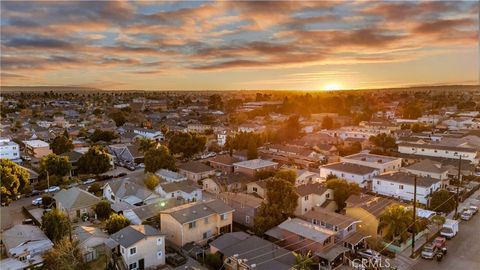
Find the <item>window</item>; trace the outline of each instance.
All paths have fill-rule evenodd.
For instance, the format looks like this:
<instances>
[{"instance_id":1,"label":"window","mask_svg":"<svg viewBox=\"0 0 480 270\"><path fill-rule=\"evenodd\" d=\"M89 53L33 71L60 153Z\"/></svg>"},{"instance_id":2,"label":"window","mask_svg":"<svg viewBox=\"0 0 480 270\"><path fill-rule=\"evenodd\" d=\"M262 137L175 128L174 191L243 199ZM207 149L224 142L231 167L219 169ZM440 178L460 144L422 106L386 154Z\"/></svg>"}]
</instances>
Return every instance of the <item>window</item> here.
<instances>
[{"instance_id":1,"label":"window","mask_svg":"<svg viewBox=\"0 0 480 270\"><path fill-rule=\"evenodd\" d=\"M188 222L189 228L190 229L197 227L196 226L196 221L194 221L189 223Z\"/></svg>"},{"instance_id":2,"label":"window","mask_svg":"<svg viewBox=\"0 0 480 270\"><path fill-rule=\"evenodd\" d=\"M377 185L380 185L381 184L379 180L377 180Z\"/></svg>"},{"instance_id":3,"label":"window","mask_svg":"<svg viewBox=\"0 0 480 270\"><path fill-rule=\"evenodd\" d=\"M221 214L220 217L221 220L226 220L227 217L226 214Z\"/></svg>"},{"instance_id":4,"label":"window","mask_svg":"<svg viewBox=\"0 0 480 270\"><path fill-rule=\"evenodd\" d=\"M245 216L245 222L246 224L250 224L250 216Z\"/></svg>"},{"instance_id":5,"label":"window","mask_svg":"<svg viewBox=\"0 0 480 270\"><path fill-rule=\"evenodd\" d=\"M171 197L174 198L174 193L171 193Z\"/></svg>"},{"instance_id":6,"label":"window","mask_svg":"<svg viewBox=\"0 0 480 270\"><path fill-rule=\"evenodd\" d=\"M115 201L115 197L112 193L111 196L110 196L113 201Z\"/></svg>"},{"instance_id":7,"label":"window","mask_svg":"<svg viewBox=\"0 0 480 270\"><path fill-rule=\"evenodd\" d=\"M256 192L258 191L257 187L253 187L253 191Z\"/></svg>"},{"instance_id":8,"label":"window","mask_svg":"<svg viewBox=\"0 0 480 270\"><path fill-rule=\"evenodd\" d=\"M162 238L158 238L157 241L157 245L162 245L163 239Z\"/></svg>"},{"instance_id":9,"label":"window","mask_svg":"<svg viewBox=\"0 0 480 270\"><path fill-rule=\"evenodd\" d=\"M207 224L209 223L209 218L207 217L205 218L204 219L204 223Z\"/></svg>"},{"instance_id":10,"label":"window","mask_svg":"<svg viewBox=\"0 0 480 270\"><path fill-rule=\"evenodd\" d=\"M134 247L130 248L129 252L130 250L130 255L135 255L137 253L136 248L137 247Z\"/></svg>"},{"instance_id":11,"label":"window","mask_svg":"<svg viewBox=\"0 0 480 270\"><path fill-rule=\"evenodd\" d=\"M325 197L328 199L330 197L330 193L327 193Z\"/></svg>"},{"instance_id":12,"label":"window","mask_svg":"<svg viewBox=\"0 0 480 270\"><path fill-rule=\"evenodd\" d=\"M323 221L320 222L321 226L326 226L326 223Z\"/></svg>"},{"instance_id":13,"label":"window","mask_svg":"<svg viewBox=\"0 0 480 270\"><path fill-rule=\"evenodd\" d=\"M137 268L137 264L138 263L134 262L130 264L129 267L130 270L133 270Z\"/></svg>"},{"instance_id":14,"label":"window","mask_svg":"<svg viewBox=\"0 0 480 270\"><path fill-rule=\"evenodd\" d=\"M124 254L125 252L125 250L122 246L121 248L121 254Z\"/></svg>"},{"instance_id":15,"label":"window","mask_svg":"<svg viewBox=\"0 0 480 270\"><path fill-rule=\"evenodd\" d=\"M212 234L210 230L203 233L203 239L208 239Z\"/></svg>"},{"instance_id":16,"label":"window","mask_svg":"<svg viewBox=\"0 0 480 270\"><path fill-rule=\"evenodd\" d=\"M351 224L347 229L347 231L351 231L353 228L353 226Z\"/></svg>"},{"instance_id":17,"label":"window","mask_svg":"<svg viewBox=\"0 0 480 270\"><path fill-rule=\"evenodd\" d=\"M307 201L309 199L308 195L304 197L304 200Z\"/></svg>"},{"instance_id":18,"label":"window","mask_svg":"<svg viewBox=\"0 0 480 270\"><path fill-rule=\"evenodd\" d=\"M404 188L404 186L403 185L399 185L399 189L403 190Z\"/></svg>"},{"instance_id":19,"label":"window","mask_svg":"<svg viewBox=\"0 0 480 270\"><path fill-rule=\"evenodd\" d=\"M312 222L314 225L318 225L318 220L316 219L312 219Z\"/></svg>"},{"instance_id":20,"label":"window","mask_svg":"<svg viewBox=\"0 0 480 270\"><path fill-rule=\"evenodd\" d=\"M157 258L161 258L163 256L163 252L162 251L158 251L157 254Z\"/></svg>"}]
</instances>

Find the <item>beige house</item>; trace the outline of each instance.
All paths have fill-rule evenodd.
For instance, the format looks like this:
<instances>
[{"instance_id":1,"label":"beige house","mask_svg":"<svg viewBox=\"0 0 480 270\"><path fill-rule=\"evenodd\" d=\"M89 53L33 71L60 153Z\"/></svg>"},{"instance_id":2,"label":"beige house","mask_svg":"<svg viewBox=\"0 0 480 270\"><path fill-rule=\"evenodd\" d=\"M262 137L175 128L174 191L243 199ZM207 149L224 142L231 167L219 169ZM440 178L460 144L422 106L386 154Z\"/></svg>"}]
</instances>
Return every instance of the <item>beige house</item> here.
<instances>
[{"instance_id":1,"label":"beige house","mask_svg":"<svg viewBox=\"0 0 480 270\"><path fill-rule=\"evenodd\" d=\"M130 225L111 235L110 238L105 241L105 244L111 252L111 253L121 257L125 269L135 270L138 269L158 269L165 264L165 236L152 226L148 225Z\"/></svg>"},{"instance_id":2,"label":"beige house","mask_svg":"<svg viewBox=\"0 0 480 270\"><path fill-rule=\"evenodd\" d=\"M234 172L238 172L253 176L258 172L265 170L276 170L278 167L278 163L267 160L259 159L251 159L253 160L249 160L233 163Z\"/></svg>"},{"instance_id":3,"label":"beige house","mask_svg":"<svg viewBox=\"0 0 480 270\"><path fill-rule=\"evenodd\" d=\"M266 197L266 193L267 179L263 180L261 180L254 182L248 183L247 186L247 193L252 194L258 195L259 197L264 198Z\"/></svg>"},{"instance_id":4,"label":"beige house","mask_svg":"<svg viewBox=\"0 0 480 270\"><path fill-rule=\"evenodd\" d=\"M187 177L188 180L195 181L195 182L206 178L215 174L215 169L209 166L197 161L191 161L186 163L180 164L177 166L180 174Z\"/></svg>"},{"instance_id":5,"label":"beige house","mask_svg":"<svg viewBox=\"0 0 480 270\"><path fill-rule=\"evenodd\" d=\"M32 156L36 158L41 158L48 155L52 153L52 151L50 148L48 143L41 140L25 140L27 141L23 141L23 142L25 146L25 151L27 154Z\"/></svg>"},{"instance_id":6,"label":"beige house","mask_svg":"<svg viewBox=\"0 0 480 270\"><path fill-rule=\"evenodd\" d=\"M103 254L105 254L105 249L104 242L108 239L108 235L104 232L100 228L91 226L78 226L73 229L73 238L79 241L79 246L82 251L83 257L86 262L92 261L96 259Z\"/></svg>"},{"instance_id":7,"label":"beige house","mask_svg":"<svg viewBox=\"0 0 480 270\"><path fill-rule=\"evenodd\" d=\"M85 214L93 217L94 213L93 208L101 199L88 192L77 187L74 187L67 190L62 190L55 194L54 198L56 202L56 208L68 215L72 219L80 218Z\"/></svg>"},{"instance_id":8,"label":"beige house","mask_svg":"<svg viewBox=\"0 0 480 270\"><path fill-rule=\"evenodd\" d=\"M219 199L205 202L196 202L179 206L160 212L161 231L165 234L167 240L171 241L178 246L182 246L192 241L200 244L204 244L210 239L222 233L232 232L232 222L234 209L229 206Z\"/></svg>"},{"instance_id":9,"label":"beige house","mask_svg":"<svg viewBox=\"0 0 480 270\"><path fill-rule=\"evenodd\" d=\"M308 183L310 184L301 185L296 187L296 191L299 196L297 202L297 207L293 213L297 216L301 216L315 207L326 207L332 210L335 210L336 206L333 200L333 190L326 188L323 184L319 183Z\"/></svg>"}]
</instances>

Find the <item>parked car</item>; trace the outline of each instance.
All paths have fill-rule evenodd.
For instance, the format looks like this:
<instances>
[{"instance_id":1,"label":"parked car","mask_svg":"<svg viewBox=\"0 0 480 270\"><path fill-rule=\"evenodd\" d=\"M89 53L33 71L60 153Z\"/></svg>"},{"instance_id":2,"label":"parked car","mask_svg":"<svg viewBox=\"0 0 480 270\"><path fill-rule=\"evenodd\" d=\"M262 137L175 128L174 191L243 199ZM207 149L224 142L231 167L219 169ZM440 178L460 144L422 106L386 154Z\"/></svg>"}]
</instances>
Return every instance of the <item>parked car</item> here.
<instances>
[{"instance_id":1,"label":"parked car","mask_svg":"<svg viewBox=\"0 0 480 270\"><path fill-rule=\"evenodd\" d=\"M478 214L478 206L472 204L469 206L469 210L472 211L472 212L474 216L477 212Z\"/></svg>"},{"instance_id":2,"label":"parked car","mask_svg":"<svg viewBox=\"0 0 480 270\"><path fill-rule=\"evenodd\" d=\"M52 186L49 188L44 190L45 193L48 193L60 191L60 187L56 186Z\"/></svg>"},{"instance_id":3,"label":"parked car","mask_svg":"<svg viewBox=\"0 0 480 270\"><path fill-rule=\"evenodd\" d=\"M29 225L34 224L33 220L31 219L24 219L22 222L22 224Z\"/></svg>"},{"instance_id":4,"label":"parked car","mask_svg":"<svg viewBox=\"0 0 480 270\"><path fill-rule=\"evenodd\" d=\"M433 259L436 253L437 249L437 248L434 244L430 243L425 245L421 253L421 257L425 259Z\"/></svg>"},{"instance_id":5,"label":"parked car","mask_svg":"<svg viewBox=\"0 0 480 270\"><path fill-rule=\"evenodd\" d=\"M365 249L357 251L357 255L363 258L376 261L379 260L381 260L381 256L380 253L374 250L370 249Z\"/></svg>"},{"instance_id":6,"label":"parked car","mask_svg":"<svg viewBox=\"0 0 480 270\"><path fill-rule=\"evenodd\" d=\"M445 254L447 253L446 238L439 236L434 239L433 244L437 249L441 251Z\"/></svg>"},{"instance_id":7,"label":"parked car","mask_svg":"<svg viewBox=\"0 0 480 270\"><path fill-rule=\"evenodd\" d=\"M177 267L182 265L186 263L187 262L187 258L183 256L178 253L173 253L175 254L167 255L166 259L166 263L172 266L173 267Z\"/></svg>"},{"instance_id":8,"label":"parked car","mask_svg":"<svg viewBox=\"0 0 480 270\"><path fill-rule=\"evenodd\" d=\"M66 187L70 188L75 187L79 185L80 184L76 182L71 184L70 184Z\"/></svg>"},{"instance_id":9,"label":"parked car","mask_svg":"<svg viewBox=\"0 0 480 270\"><path fill-rule=\"evenodd\" d=\"M26 197L31 197L39 195L43 192L42 191L36 190L32 190L31 193L27 194Z\"/></svg>"},{"instance_id":10,"label":"parked car","mask_svg":"<svg viewBox=\"0 0 480 270\"><path fill-rule=\"evenodd\" d=\"M97 180L93 178L90 178L88 179L84 181L83 180L83 184L91 184L95 182Z\"/></svg>"},{"instance_id":11,"label":"parked car","mask_svg":"<svg viewBox=\"0 0 480 270\"><path fill-rule=\"evenodd\" d=\"M130 164L126 164L124 167L129 170L131 171L135 171L136 168L134 168L136 167Z\"/></svg>"},{"instance_id":12,"label":"parked car","mask_svg":"<svg viewBox=\"0 0 480 270\"><path fill-rule=\"evenodd\" d=\"M36 206L41 205L42 205L42 198L38 198L33 200L32 201L32 205Z\"/></svg>"},{"instance_id":13,"label":"parked car","mask_svg":"<svg viewBox=\"0 0 480 270\"><path fill-rule=\"evenodd\" d=\"M25 161L31 161L31 158L28 156L22 156L21 159L23 159Z\"/></svg>"},{"instance_id":14,"label":"parked car","mask_svg":"<svg viewBox=\"0 0 480 270\"><path fill-rule=\"evenodd\" d=\"M141 163L136 166L139 168L145 168L145 164L143 163Z\"/></svg>"},{"instance_id":15,"label":"parked car","mask_svg":"<svg viewBox=\"0 0 480 270\"><path fill-rule=\"evenodd\" d=\"M460 218L463 220L467 221L471 219L473 215L473 212L470 210L465 210L461 213Z\"/></svg>"},{"instance_id":16,"label":"parked car","mask_svg":"<svg viewBox=\"0 0 480 270\"><path fill-rule=\"evenodd\" d=\"M123 172L117 175L119 176L116 177L123 177L127 175L128 174Z\"/></svg>"}]
</instances>

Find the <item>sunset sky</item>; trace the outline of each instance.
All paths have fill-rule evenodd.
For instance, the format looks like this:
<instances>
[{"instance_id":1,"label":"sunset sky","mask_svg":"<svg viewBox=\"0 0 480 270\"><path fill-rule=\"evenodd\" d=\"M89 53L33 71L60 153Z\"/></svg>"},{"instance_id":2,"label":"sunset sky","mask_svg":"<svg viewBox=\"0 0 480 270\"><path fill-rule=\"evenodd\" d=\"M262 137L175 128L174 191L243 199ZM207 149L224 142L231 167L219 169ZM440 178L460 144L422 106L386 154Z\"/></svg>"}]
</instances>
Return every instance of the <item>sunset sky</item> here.
<instances>
[{"instance_id":1,"label":"sunset sky","mask_svg":"<svg viewBox=\"0 0 480 270\"><path fill-rule=\"evenodd\" d=\"M305 90L375 88L436 84L479 84L479 1L425 2L362 1L266 2L199 1L179 2L173 1L157 2L89 1L25 2L1 1L1 85L50 85L87 86L107 89L192 90L253 89L301 89Z\"/></svg>"}]
</instances>

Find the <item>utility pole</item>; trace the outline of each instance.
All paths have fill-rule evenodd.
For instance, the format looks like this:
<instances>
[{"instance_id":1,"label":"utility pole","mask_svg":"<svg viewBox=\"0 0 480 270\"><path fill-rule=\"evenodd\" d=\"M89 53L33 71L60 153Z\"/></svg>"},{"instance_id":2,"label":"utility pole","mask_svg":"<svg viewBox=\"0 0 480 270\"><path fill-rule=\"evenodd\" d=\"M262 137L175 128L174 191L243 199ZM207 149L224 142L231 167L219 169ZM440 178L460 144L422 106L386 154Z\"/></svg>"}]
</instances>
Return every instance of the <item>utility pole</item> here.
<instances>
[{"instance_id":1,"label":"utility pole","mask_svg":"<svg viewBox=\"0 0 480 270\"><path fill-rule=\"evenodd\" d=\"M411 255L412 259L414 257L415 249L415 242L416 224L416 207L417 199L416 201L417 185L417 177L415 174L414 179L414 190L413 209L413 223L412 232L412 248Z\"/></svg>"},{"instance_id":2,"label":"utility pole","mask_svg":"<svg viewBox=\"0 0 480 270\"><path fill-rule=\"evenodd\" d=\"M461 184L461 163L462 157L463 156L459 155L458 173L457 180L458 181L457 184L456 195L455 204L455 208L454 219L458 218L457 217L459 201L459 188Z\"/></svg>"}]
</instances>

